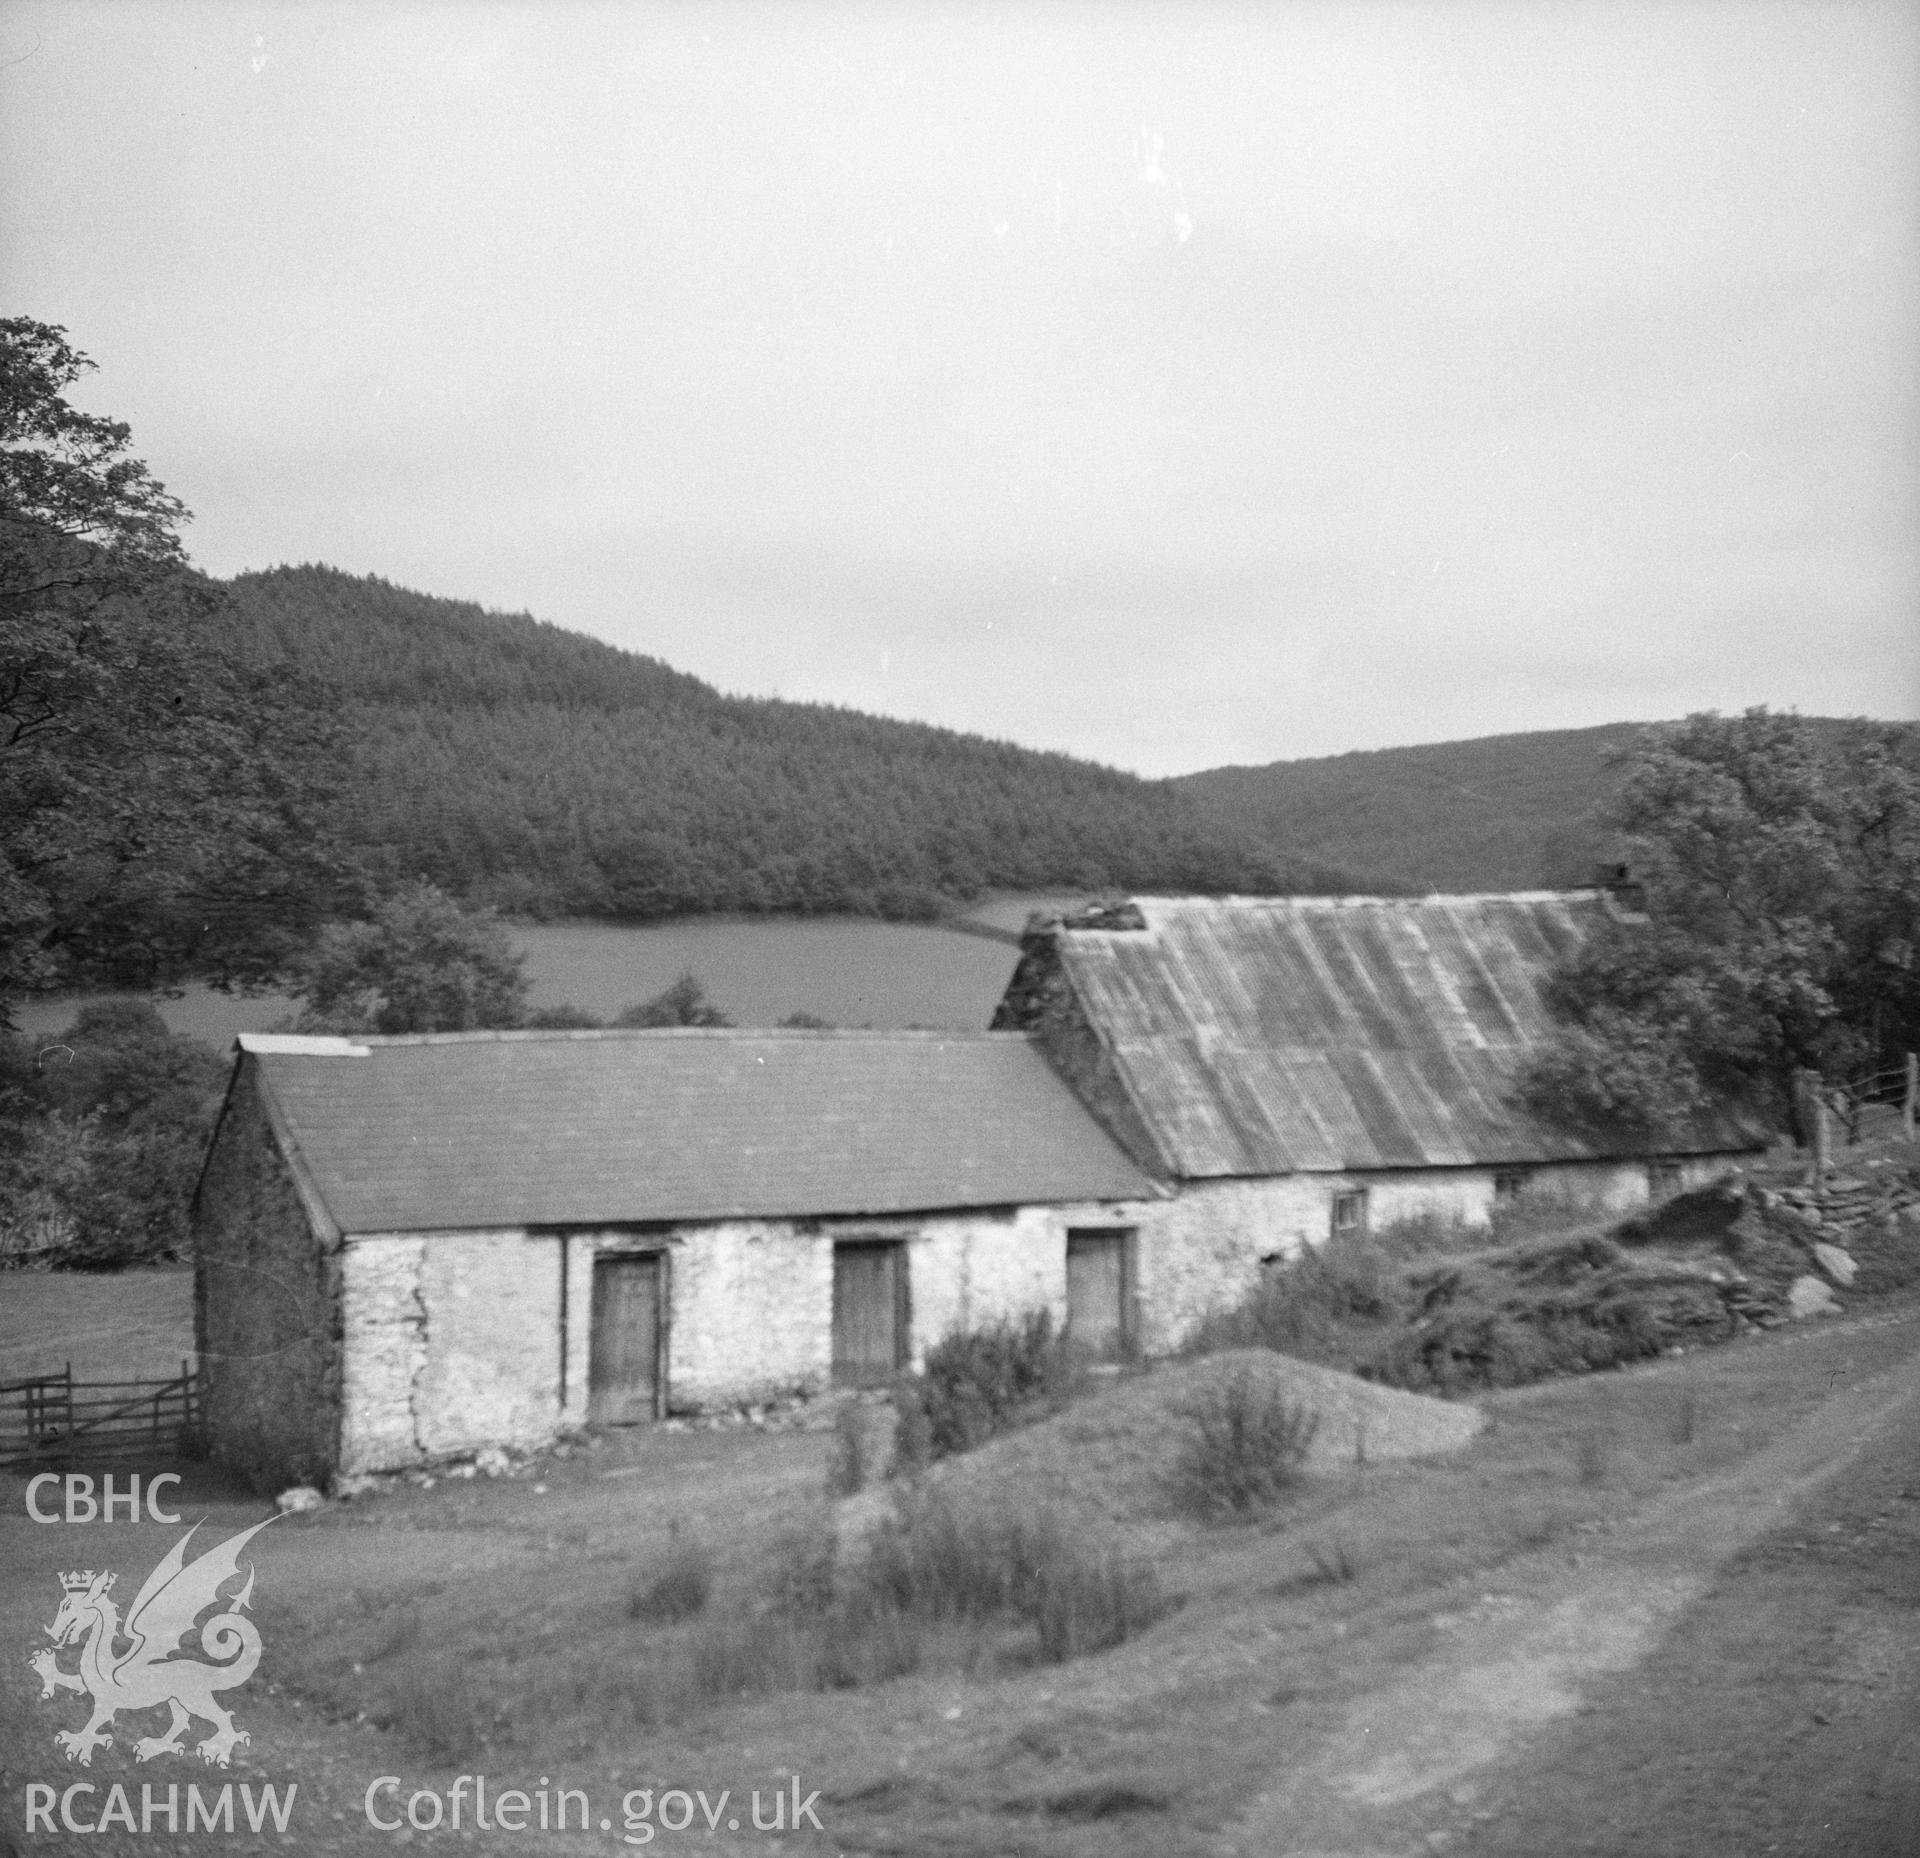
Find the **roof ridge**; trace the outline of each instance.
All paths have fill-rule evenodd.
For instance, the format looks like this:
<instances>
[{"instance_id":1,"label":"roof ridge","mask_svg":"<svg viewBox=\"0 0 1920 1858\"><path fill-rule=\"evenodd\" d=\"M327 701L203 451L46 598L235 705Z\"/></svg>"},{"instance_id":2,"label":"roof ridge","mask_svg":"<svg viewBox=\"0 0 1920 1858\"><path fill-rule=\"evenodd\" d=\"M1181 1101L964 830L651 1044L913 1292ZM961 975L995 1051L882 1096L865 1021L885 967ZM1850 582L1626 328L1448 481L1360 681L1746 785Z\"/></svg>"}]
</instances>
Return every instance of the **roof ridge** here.
<instances>
[{"instance_id":1,"label":"roof ridge","mask_svg":"<svg viewBox=\"0 0 1920 1858\"><path fill-rule=\"evenodd\" d=\"M1573 902L1599 900L1605 894L1599 887L1461 893L1433 891L1411 896L1370 893L1334 893L1278 896L1234 895L1219 897L1134 894L1127 900L1142 906L1188 910L1219 909L1283 909L1311 906L1404 908L1442 904Z\"/></svg>"},{"instance_id":2,"label":"roof ridge","mask_svg":"<svg viewBox=\"0 0 1920 1858\"><path fill-rule=\"evenodd\" d=\"M448 1032L358 1035L353 1043L360 1048L490 1043L579 1042L616 1042L689 1038L700 1041L863 1042L875 1043L942 1042L1002 1042L1027 1038L1023 1032L939 1028L729 1027L671 1026L667 1027L511 1028ZM330 1052L342 1047L345 1041L304 1040L300 1049L322 1048Z\"/></svg>"}]
</instances>

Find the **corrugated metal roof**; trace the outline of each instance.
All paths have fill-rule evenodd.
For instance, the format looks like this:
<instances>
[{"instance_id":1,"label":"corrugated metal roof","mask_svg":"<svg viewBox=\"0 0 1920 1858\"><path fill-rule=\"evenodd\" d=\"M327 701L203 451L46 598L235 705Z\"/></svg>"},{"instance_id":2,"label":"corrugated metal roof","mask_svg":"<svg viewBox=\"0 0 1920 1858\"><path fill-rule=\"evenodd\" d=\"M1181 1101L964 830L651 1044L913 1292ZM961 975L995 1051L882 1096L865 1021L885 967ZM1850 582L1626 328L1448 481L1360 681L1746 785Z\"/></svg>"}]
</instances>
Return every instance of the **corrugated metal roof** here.
<instances>
[{"instance_id":1,"label":"corrugated metal roof","mask_svg":"<svg viewBox=\"0 0 1920 1858\"><path fill-rule=\"evenodd\" d=\"M1609 909L1597 891L1427 898L1137 899L1145 929L1057 929L1056 953L1083 1012L1104 1041L1172 1173L1186 1178L1326 1170L1530 1163L1634 1153L1539 1122L1510 1100L1520 1067L1550 1028L1541 988L1554 967L1580 945ZM1729 1113L1715 1117L1677 1150L1712 1151L1760 1145L1765 1133Z\"/></svg>"},{"instance_id":2,"label":"corrugated metal roof","mask_svg":"<svg viewBox=\"0 0 1920 1858\"><path fill-rule=\"evenodd\" d=\"M313 1051L246 1039L307 1175L337 1225L346 1232L901 1212L973 1206L1139 1197L1154 1190L1022 1035L681 1030L370 1038L342 1051Z\"/></svg>"}]
</instances>

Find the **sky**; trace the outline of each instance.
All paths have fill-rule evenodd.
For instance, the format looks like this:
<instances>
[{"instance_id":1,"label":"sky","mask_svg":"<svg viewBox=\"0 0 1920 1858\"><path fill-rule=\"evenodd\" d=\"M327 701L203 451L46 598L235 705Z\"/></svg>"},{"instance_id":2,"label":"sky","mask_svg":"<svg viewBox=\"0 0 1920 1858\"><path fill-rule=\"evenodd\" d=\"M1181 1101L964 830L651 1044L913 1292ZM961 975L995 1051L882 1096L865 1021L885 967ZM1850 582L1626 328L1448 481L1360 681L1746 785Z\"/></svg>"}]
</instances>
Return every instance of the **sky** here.
<instances>
[{"instance_id":1,"label":"sky","mask_svg":"<svg viewBox=\"0 0 1920 1858\"><path fill-rule=\"evenodd\" d=\"M5 312L60 324L99 365L73 398L132 424L135 449L194 513L188 549L214 575L312 560L592 633L740 692L849 705L1087 756L1149 775L1759 703L1823 714L1920 712L1920 6L1340 0L1327 4L699 4L89 4L8 0L0 6L0 275Z\"/></svg>"}]
</instances>

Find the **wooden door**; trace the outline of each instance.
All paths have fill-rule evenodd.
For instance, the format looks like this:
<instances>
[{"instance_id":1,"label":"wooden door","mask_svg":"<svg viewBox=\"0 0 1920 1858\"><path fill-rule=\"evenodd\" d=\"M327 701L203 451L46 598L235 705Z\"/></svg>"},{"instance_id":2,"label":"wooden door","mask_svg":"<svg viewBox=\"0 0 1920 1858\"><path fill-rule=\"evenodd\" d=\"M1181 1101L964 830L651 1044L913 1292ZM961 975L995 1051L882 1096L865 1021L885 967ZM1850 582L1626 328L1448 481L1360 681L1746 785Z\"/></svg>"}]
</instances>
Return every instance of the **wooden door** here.
<instances>
[{"instance_id":1,"label":"wooden door","mask_svg":"<svg viewBox=\"0 0 1920 1858\"><path fill-rule=\"evenodd\" d=\"M663 1268L660 1254L602 1257L594 1262L589 1369L589 1420L606 1426L647 1422L658 1417Z\"/></svg>"},{"instance_id":2,"label":"wooden door","mask_svg":"<svg viewBox=\"0 0 1920 1858\"><path fill-rule=\"evenodd\" d=\"M904 1248L899 1242L838 1242L834 1248L833 1311L833 1378L836 1385L864 1387L886 1385L906 1361L906 1278Z\"/></svg>"},{"instance_id":3,"label":"wooden door","mask_svg":"<svg viewBox=\"0 0 1920 1858\"><path fill-rule=\"evenodd\" d=\"M1128 1232L1069 1232L1067 1243L1068 1336L1082 1351L1101 1359L1113 1359L1125 1353L1131 1338L1131 1288L1128 1251Z\"/></svg>"}]
</instances>

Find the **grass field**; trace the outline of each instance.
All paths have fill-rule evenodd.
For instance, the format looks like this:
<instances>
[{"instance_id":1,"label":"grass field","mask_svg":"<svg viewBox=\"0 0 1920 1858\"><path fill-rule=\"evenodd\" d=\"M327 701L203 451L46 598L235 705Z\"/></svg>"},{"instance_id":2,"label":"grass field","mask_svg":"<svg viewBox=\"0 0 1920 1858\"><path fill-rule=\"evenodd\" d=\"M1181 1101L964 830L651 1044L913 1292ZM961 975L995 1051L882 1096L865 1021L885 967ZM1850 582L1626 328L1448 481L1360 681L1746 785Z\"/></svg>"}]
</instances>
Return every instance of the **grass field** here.
<instances>
[{"instance_id":1,"label":"grass field","mask_svg":"<svg viewBox=\"0 0 1920 1858\"><path fill-rule=\"evenodd\" d=\"M740 1025L771 1025L799 1011L845 1026L985 1028L1012 972L1017 952L1009 943L931 925L892 923L860 918L703 918L638 927L588 921L513 925L514 942L527 957L531 1004L537 1009L572 1004L604 1018L661 992L689 969L701 978L710 999ZM223 1047L242 1031L264 1030L297 1009L297 1002L280 993L240 999L197 984L156 1003L173 1029ZM51 1035L70 1023L80 1005L106 996L84 995L31 1000L16 1010L21 1029L31 1035ZM968 917L1003 930L1019 930L1032 909L1061 902L1059 898L1015 896L984 900Z\"/></svg>"},{"instance_id":2,"label":"grass field","mask_svg":"<svg viewBox=\"0 0 1920 1858\"><path fill-rule=\"evenodd\" d=\"M182 1358L193 1356L193 1274L190 1265L162 1265L108 1274L0 1272L0 1381L60 1370L69 1360L77 1380L124 1380L171 1377L180 1373Z\"/></svg>"}]
</instances>

